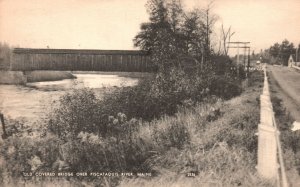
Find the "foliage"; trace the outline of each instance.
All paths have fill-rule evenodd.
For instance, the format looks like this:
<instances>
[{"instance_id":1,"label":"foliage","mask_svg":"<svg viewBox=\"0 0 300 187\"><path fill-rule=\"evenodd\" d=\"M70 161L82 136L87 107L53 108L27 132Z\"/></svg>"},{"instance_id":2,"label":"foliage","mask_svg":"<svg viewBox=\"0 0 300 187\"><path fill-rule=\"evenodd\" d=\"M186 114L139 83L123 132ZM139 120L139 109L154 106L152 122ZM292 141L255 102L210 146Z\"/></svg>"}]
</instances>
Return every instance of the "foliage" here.
<instances>
[{"instance_id":1,"label":"foliage","mask_svg":"<svg viewBox=\"0 0 300 187\"><path fill-rule=\"evenodd\" d=\"M243 102L243 107L234 103L225 104L219 100L208 100L214 95L220 98L229 99L241 93L241 80L232 70L232 65L226 56L213 56L210 45L210 36L215 18L211 14L209 5L205 11L194 10L185 14L179 1L149 0L147 6L150 17L150 22L141 24L141 31L134 39L135 45L150 52L152 60L161 67L155 77L146 78L134 87L126 87L107 93L101 100L96 98L95 93L89 89L72 90L59 99L59 105L50 112L47 127L48 131L43 139L30 140L25 137L17 138L13 135L1 148L1 153L9 163L7 169L17 178L22 170L37 170L46 171L51 169L57 171L128 171L135 172L142 171L159 173L161 168L178 173L192 171L199 173L207 173L214 171L220 181L232 185L239 185L245 175L230 177L232 173L245 169L253 175L253 162L255 146L254 126L257 122L257 104ZM250 183L254 185L257 179L254 176ZM228 155L225 160L223 154Z\"/></svg>"},{"instance_id":2,"label":"foliage","mask_svg":"<svg viewBox=\"0 0 300 187\"><path fill-rule=\"evenodd\" d=\"M270 47L268 51L271 57L275 58L277 62L278 60L280 64L287 65L288 63L288 59L291 54L295 54L296 49L295 48L293 43L291 43L286 39L284 40L283 40L281 44L277 43L276 43Z\"/></svg>"},{"instance_id":3,"label":"foliage","mask_svg":"<svg viewBox=\"0 0 300 187\"><path fill-rule=\"evenodd\" d=\"M298 171L298 175L300 172L300 168L299 170L300 162L299 160L300 156L300 146L299 142L300 138L300 134L299 130L297 131L291 131L292 125L294 121L291 117L286 109L282 104L282 100L275 95L274 94L271 98L276 119L277 125L280 131L280 139L282 143L282 148L284 151L284 161L287 162L288 160L288 166L286 166L288 170L290 170L296 167Z\"/></svg>"},{"instance_id":4,"label":"foliage","mask_svg":"<svg viewBox=\"0 0 300 187\"><path fill-rule=\"evenodd\" d=\"M101 116L97 110L97 100L94 93L88 89L82 89L78 90L74 89L76 90L72 90L72 93L68 93L59 99L59 107L55 108L53 113L51 114L49 122L49 131L56 133L59 137L68 138L73 138L77 136L79 132L84 131L88 132L92 132L97 129L95 129L96 125L101 125L102 120Z\"/></svg>"},{"instance_id":5,"label":"foliage","mask_svg":"<svg viewBox=\"0 0 300 187\"><path fill-rule=\"evenodd\" d=\"M204 60L206 62L210 61L208 57L211 53L210 38L216 18L215 14L211 14L211 4L204 10L195 9L188 12L183 9L180 0L148 0L146 6L150 18L149 22L143 23L141 25L141 30L135 37L133 41L135 46L147 51L150 52L152 61L158 65L160 70L163 70L171 65L169 61L175 61L179 63L181 57L192 57L198 61Z\"/></svg>"},{"instance_id":6,"label":"foliage","mask_svg":"<svg viewBox=\"0 0 300 187\"><path fill-rule=\"evenodd\" d=\"M122 181L121 186L154 186L159 183L163 186L181 185L190 186L196 186L200 184L207 186L214 184L229 186L272 186L273 184L263 181L257 176L255 166L257 143L256 131L259 120L259 104L256 100L260 93L260 89L256 89L256 87L251 87L248 92L243 94L239 97L235 98L224 103L219 101L213 104L199 105L192 109L185 110L183 113L176 115L175 119L168 118L169 123L174 123L181 124L181 122L185 122L186 131L189 132L189 141L181 148L173 148L163 151L163 154L158 155L149 161L152 168L162 171L159 176L152 180L134 179ZM157 131L164 132L165 123L159 122L160 126ZM190 172L194 173L195 177L186 179L185 174ZM216 116L214 120L207 121L211 115ZM263 81L261 76L260 81Z\"/></svg>"},{"instance_id":7,"label":"foliage","mask_svg":"<svg viewBox=\"0 0 300 187\"><path fill-rule=\"evenodd\" d=\"M181 173L195 172L200 181L215 180L221 184L234 185L244 184L255 186L262 183L255 174L254 162L256 155L256 142L255 133L259 118L258 104L255 99L259 92L250 92L224 103L220 100L205 101L188 108L183 108L174 116L165 116L159 119L149 122L133 119L122 113L107 116L103 115L103 103L95 98L90 90L75 90L62 98L62 110L54 110L53 118L63 118L62 111L71 116L56 122L64 122L65 128L59 131L54 130L59 126L52 121L49 127L55 136L48 132L43 138L34 138L30 140L25 136L11 136L1 147L1 152L7 164L6 170L18 177L22 170L49 171L112 171L151 172L163 178L169 172ZM184 90L185 81L183 85L170 88L162 85L155 85L164 88L164 92L177 88ZM109 183L115 186L121 178L117 178ZM96 110L89 109L87 103L97 108ZM83 115L87 115L87 121L82 120ZM93 185L104 182L91 181ZM169 179L176 181L176 174ZM185 75L177 72L177 78ZM85 122L89 128L79 125ZM186 99L183 103L189 103ZM213 170L214 176L210 175ZM250 87L249 90L256 90Z\"/></svg>"},{"instance_id":8,"label":"foliage","mask_svg":"<svg viewBox=\"0 0 300 187\"><path fill-rule=\"evenodd\" d=\"M10 64L11 62L12 54L12 50L10 46L6 43L1 43L0 41L0 70L2 69L6 70L9 69Z\"/></svg>"},{"instance_id":9,"label":"foliage","mask_svg":"<svg viewBox=\"0 0 300 187\"><path fill-rule=\"evenodd\" d=\"M179 106L183 104L187 100L191 100L192 103L200 102L205 98L210 97L210 95L214 95L228 99L241 93L240 82L227 76L216 76L209 68L205 69L194 70L193 72L186 72L180 68L170 68L165 73L159 72L155 78L145 80L135 87L131 88L123 88L122 90L106 95L103 100L101 106L103 106L101 110L108 115L115 115L119 112L125 113L129 118L136 117L146 120L151 120L155 118L158 118L164 115L172 115L176 113Z\"/></svg>"},{"instance_id":10,"label":"foliage","mask_svg":"<svg viewBox=\"0 0 300 187\"><path fill-rule=\"evenodd\" d=\"M170 120L170 123L164 128L154 129L153 135L153 139L157 142L156 143L164 147L168 147L166 148L173 147L179 149L181 149L186 145L190 143L190 135L187 128L184 124L177 121L174 121Z\"/></svg>"},{"instance_id":11,"label":"foliage","mask_svg":"<svg viewBox=\"0 0 300 187\"><path fill-rule=\"evenodd\" d=\"M235 79L230 76L216 76L212 81L210 88L211 92L210 93L214 95L218 96L224 99L229 99L235 96L238 96L242 91L242 89L240 85L240 81Z\"/></svg>"},{"instance_id":12,"label":"foliage","mask_svg":"<svg viewBox=\"0 0 300 187\"><path fill-rule=\"evenodd\" d=\"M57 159L59 155L59 147L60 141L57 137L53 136L46 136L42 138L37 138L22 136L16 137L18 136L10 136L1 147L1 154L5 160L5 164L4 168L8 169L8 176L13 177L17 177L21 176L24 171L30 172L31 171L33 172L41 170L47 171L51 171L52 165Z\"/></svg>"}]
</instances>

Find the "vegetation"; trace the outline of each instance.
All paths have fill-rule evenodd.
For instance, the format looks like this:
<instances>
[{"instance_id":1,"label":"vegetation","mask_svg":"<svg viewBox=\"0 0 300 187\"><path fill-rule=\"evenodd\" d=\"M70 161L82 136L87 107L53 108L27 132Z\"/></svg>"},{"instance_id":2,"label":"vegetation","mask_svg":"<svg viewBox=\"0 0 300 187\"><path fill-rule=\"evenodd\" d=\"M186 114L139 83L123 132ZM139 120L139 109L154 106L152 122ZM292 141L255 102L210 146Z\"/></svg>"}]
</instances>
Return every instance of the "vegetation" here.
<instances>
[{"instance_id":1,"label":"vegetation","mask_svg":"<svg viewBox=\"0 0 300 187\"><path fill-rule=\"evenodd\" d=\"M5 70L9 69L11 60L12 52L11 47L6 43L1 43L0 41L0 70Z\"/></svg>"},{"instance_id":2,"label":"vegetation","mask_svg":"<svg viewBox=\"0 0 300 187\"><path fill-rule=\"evenodd\" d=\"M210 36L213 31L213 27L217 17L211 13L211 3L207 8L203 9L197 8L191 11L185 11L182 6L180 0L174 0L170 1L166 0L149 0L146 5L147 10L150 18L149 22L143 23L141 25L141 30L133 40L136 47L138 47L149 52L151 56L151 60L159 66L161 72L167 71L170 66L183 65L183 59L187 59L196 65L200 65L200 63L211 63L211 56L213 53L210 38Z\"/></svg>"},{"instance_id":3,"label":"vegetation","mask_svg":"<svg viewBox=\"0 0 300 187\"><path fill-rule=\"evenodd\" d=\"M113 177L108 181L91 178L81 178L81 182L97 185L103 185L107 182L113 187L121 182L121 186L141 186L140 184L150 185L168 178L162 185L167 185L178 182L182 179L186 181L185 174L190 172L197 176L188 183L194 184L198 181L205 183L213 182L225 185L269 186L270 185L256 176L255 170L257 138L255 134L259 118L259 103L257 99L261 91L259 87L262 82L262 75L258 73L253 78L258 78L260 83L256 83L240 96L225 102L216 97L208 99L193 106L187 101L180 107L174 116L165 116L159 119L148 122L134 118L129 118L123 113L108 116L102 115L103 101L97 100L91 90L76 90L61 98L60 105L52 112L48 128L39 128L37 134L28 134L29 130L21 124L10 122L10 128L13 124L20 130L14 132L1 146L1 153L5 161L6 170L2 172L2 176L9 176L18 179L23 171L30 171L34 172L43 171L110 171L151 172L154 178L150 181L139 178L132 180ZM35 181L39 178L32 177L30 181ZM57 177L52 180L62 180Z\"/></svg>"},{"instance_id":4,"label":"vegetation","mask_svg":"<svg viewBox=\"0 0 300 187\"><path fill-rule=\"evenodd\" d=\"M52 171L75 172L79 171L124 172L150 172L153 176L150 180L126 178L119 176L111 178L77 178L77 181L95 186L115 186L119 184L123 186L152 186L159 181L162 187L177 183L188 173L195 175L190 185L199 184L199 180L205 185L211 182L228 186L269 186L273 184L261 180L256 174L255 165L256 161L257 139L255 135L256 129L259 122L259 104L258 99L261 92L262 74L258 72L254 73L249 81L252 85L248 88L242 88L243 72L236 74L236 68L227 56L214 53L211 46L210 35L213 30L213 24L216 18L211 12L210 4L205 10L196 9L190 12L185 12L181 6L180 1L148 0L147 9L150 15L150 22L142 24L140 33L134 38L135 45L151 53L151 58L159 67L157 74L153 77L144 78L136 87L127 87L108 93L101 99L97 99L94 92L89 89L73 90L61 97L58 105L49 114L48 120L34 133L21 123L13 122L8 122L11 136L2 143L0 150L4 160L4 170L0 170L3 183L12 178L22 180L21 171L41 172ZM26 180L39 181L38 177L22 177ZM62 180L57 177L51 180ZM182 183L188 180L183 178Z\"/></svg>"},{"instance_id":5,"label":"vegetation","mask_svg":"<svg viewBox=\"0 0 300 187\"><path fill-rule=\"evenodd\" d=\"M300 154L300 145L299 143L300 139L300 135L299 130L297 131L291 131L292 125L294 121L284 106L283 107L282 100L277 96L276 92L274 95L273 93L271 99L272 101L273 107L277 124L280 131L280 138L283 151L283 157L285 164L287 174L289 181L289 183L293 185L298 183L299 181L298 177L300 173L300 160L299 162Z\"/></svg>"},{"instance_id":6,"label":"vegetation","mask_svg":"<svg viewBox=\"0 0 300 187\"><path fill-rule=\"evenodd\" d=\"M291 54L296 54L296 49L294 44L289 42L286 38L285 40L283 40L281 44L277 43L276 43L266 50L263 56L264 56L264 60L270 63L275 64L281 64L287 66L288 64L288 60ZM299 49L300 45L300 43L298 47Z\"/></svg>"}]
</instances>

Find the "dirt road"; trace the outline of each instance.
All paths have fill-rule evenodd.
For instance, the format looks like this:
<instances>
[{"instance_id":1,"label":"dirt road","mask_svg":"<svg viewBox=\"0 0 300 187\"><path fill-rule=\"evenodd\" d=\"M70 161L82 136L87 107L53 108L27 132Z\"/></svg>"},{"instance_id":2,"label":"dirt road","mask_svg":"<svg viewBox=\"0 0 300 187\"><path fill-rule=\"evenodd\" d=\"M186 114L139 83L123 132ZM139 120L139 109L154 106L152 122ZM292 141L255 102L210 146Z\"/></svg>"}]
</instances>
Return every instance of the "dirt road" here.
<instances>
[{"instance_id":1,"label":"dirt road","mask_svg":"<svg viewBox=\"0 0 300 187\"><path fill-rule=\"evenodd\" d=\"M270 66L270 64L267 68L268 72L270 75L270 81L271 85L275 87L274 89L280 94L284 104L287 109L290 113L293 118L297 121L300 122L300 71L295 70L295 69L283 66Z\"/></svg>"}]
</instances>

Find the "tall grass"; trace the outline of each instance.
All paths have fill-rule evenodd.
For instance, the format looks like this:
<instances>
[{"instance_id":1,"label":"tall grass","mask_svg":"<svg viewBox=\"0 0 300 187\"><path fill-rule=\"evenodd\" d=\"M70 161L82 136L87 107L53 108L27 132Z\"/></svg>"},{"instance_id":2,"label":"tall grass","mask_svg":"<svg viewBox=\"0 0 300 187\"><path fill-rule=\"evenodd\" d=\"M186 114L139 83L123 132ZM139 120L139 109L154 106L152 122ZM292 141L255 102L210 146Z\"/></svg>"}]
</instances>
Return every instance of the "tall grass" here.
<instances>
[{"instance_id":1,"label":"tall grass","mask_svg":"<svg viewBox=\"0 0 300 187\"><path fill-rule=\"evenodd\" d=\"M148 161L151 167L161 174L158 177L148 180L138 178L133 180L123 180L120 186L197 186L200 184L204 186L218 185L221 186L272 186L272 184L262 180L257 176L255 167L256 163L257 138L255 135L256 129L259 122L259 104L257 100L260 93L260 89L251 87L252 91L247 92L241 96L225 102L219 101L213 104L199 105L191 109L183 110L174 117L168 117L158 122L156 127L158 132L169 134L170 132L163 130L171 124L175 123L184 124L189 135L189 141L181 147L172 146L168 149L164 146L159 155ZM191 179L185 177L188 172L192 172L197 175ZM152 128L143 131L152 134L156 131ZM143 137L151 137L150 135L146 136L144 133ZM164 145L159 142L158 145ZM209 116L215 116L214 118Z\"/></svg>"},{"instance_id":2,"label":"tall grass","mask_svg":"<svg viewBox=\"0 0 300 187\"><path fill-rule=\"evenodd\" d=\"M275 92L273 91L271 98L276 119L277 125L280 131L280 139L282 147L283 153L283 158L285 165L286 170L288 179L291 185L298 185L299 183L300 167L300 134L299 130L297 131L293 131L291 130L294 120L290 115L286 108L284 106L281 99L277 96Z\"/></svg>"}]
</instances>

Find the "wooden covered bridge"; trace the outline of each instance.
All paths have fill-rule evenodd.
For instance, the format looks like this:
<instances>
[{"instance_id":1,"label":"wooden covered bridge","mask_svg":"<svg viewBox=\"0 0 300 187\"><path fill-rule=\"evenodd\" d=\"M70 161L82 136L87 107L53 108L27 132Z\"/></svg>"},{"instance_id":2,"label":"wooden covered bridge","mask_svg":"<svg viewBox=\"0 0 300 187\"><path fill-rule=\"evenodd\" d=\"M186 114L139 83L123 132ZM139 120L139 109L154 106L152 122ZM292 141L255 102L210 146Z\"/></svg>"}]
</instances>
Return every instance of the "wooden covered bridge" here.
<instances>
[{"instance_id":1,"label":"wooden covered bridge","mask_svg":"<svg viewBox=\"0 0 300 187\"><path fill-rule=\"evenodd\" d=\"M156 69L154 64L150 61L148 53L144 51L132 50L96 50L62 49L42 49L20 48L15 48L13 51L13 58L11 66L11 70L29 71L34 70L50 70L73 71L109 71L148 72L153 71Z\"/></svg>"}]
</instances>

